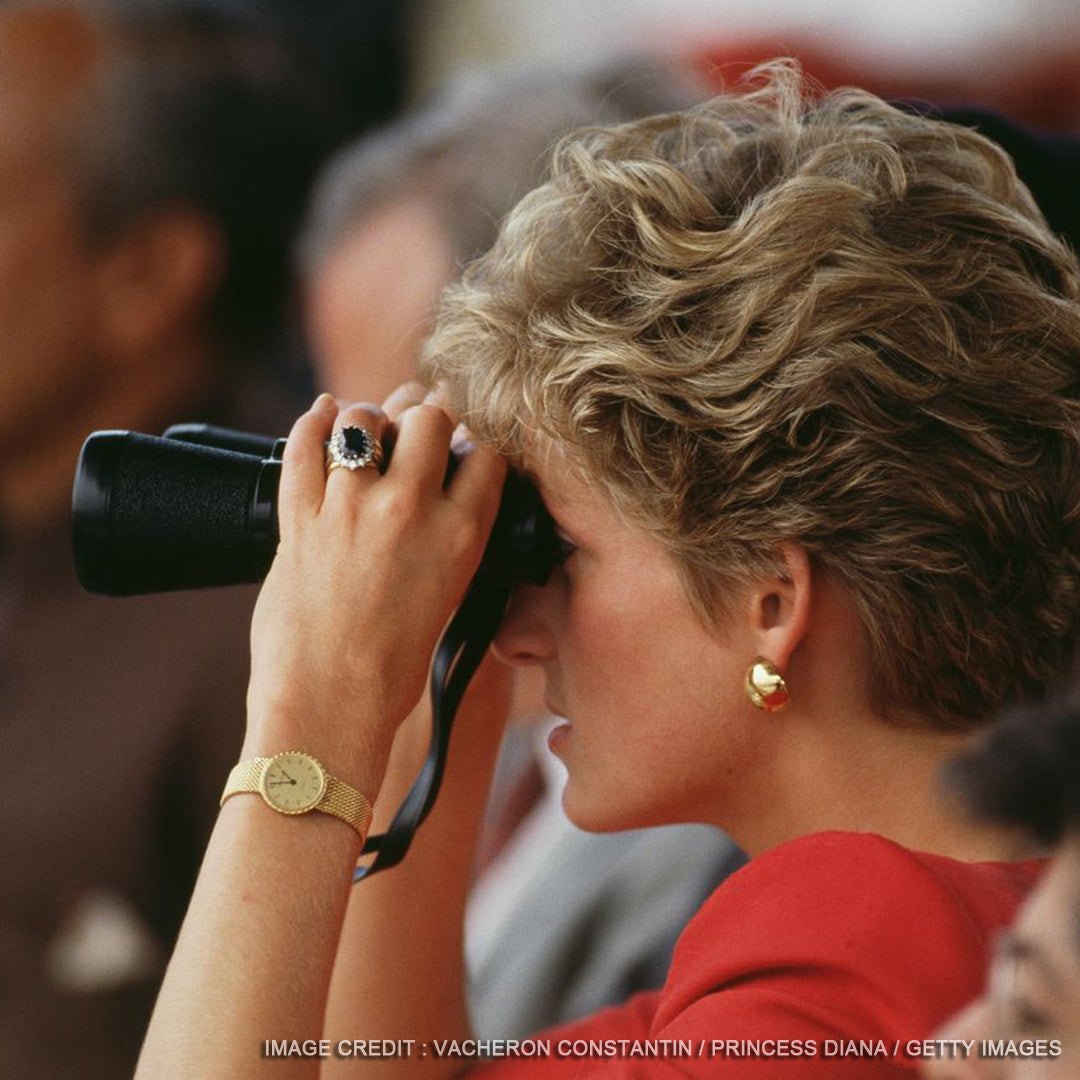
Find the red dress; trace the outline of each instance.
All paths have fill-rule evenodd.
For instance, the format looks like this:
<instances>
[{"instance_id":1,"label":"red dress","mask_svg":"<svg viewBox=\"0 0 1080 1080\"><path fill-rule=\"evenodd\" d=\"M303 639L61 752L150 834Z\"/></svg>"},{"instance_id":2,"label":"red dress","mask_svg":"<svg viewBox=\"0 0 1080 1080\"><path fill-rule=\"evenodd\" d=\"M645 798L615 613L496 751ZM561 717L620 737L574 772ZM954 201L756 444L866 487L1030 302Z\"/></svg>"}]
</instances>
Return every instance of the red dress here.
<instances>
[{"instance_id":1,"label":"red dress","mask_svg":"<svg viewBox=\"0 0 1080 1080\"><path fill-rule=\"evenodd\" d=\"M912 851L872 834L829 832L802 837L763 853L721 885L690 922L678 941L665 987L583 1021L538 1034L533 1045L458 1048L493 1051L500 1058L475 1074L486 1080L713 1077L764 1080L910 1080L920 1068L921 1041L982 989L993 935L1010 921L1045 862L969 863Z\"/></svg>"}]
</instances>

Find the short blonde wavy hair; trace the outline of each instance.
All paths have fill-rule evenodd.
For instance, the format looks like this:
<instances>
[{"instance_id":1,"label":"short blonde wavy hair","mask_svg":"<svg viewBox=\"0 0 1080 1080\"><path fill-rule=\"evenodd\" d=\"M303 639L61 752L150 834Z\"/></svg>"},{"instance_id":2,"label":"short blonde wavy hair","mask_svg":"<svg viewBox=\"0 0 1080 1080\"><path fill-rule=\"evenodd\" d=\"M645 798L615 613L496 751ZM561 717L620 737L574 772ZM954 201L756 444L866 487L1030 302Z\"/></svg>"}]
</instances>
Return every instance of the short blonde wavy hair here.
<instances>
[{"instance_id":1,"label":"short blonde wavy hair","mask_svg":"<svg viewBox=\"0 0 1080 1080\"><path fill-rule=\"evenodd\" d=\"M1038 695L1069 664L1080 615L1080 276L1074 256L1049 230L1005 153L973 131L901 110L856 89L811 98L796 64L782 60L751 72L743 86L694 110L579 132L558 146L548 180L512 211L495 246L448 291L424 361L427 378L447 383L466 424L518 464L547 435L624 514L660 540L676 559L698 612L715 619L729 585L775 564L778 544L793 540L848 590L866 631L871 699L885 717L913 712L942 727L964 728L1008 702Z\"/></svg>"}]
</instances>

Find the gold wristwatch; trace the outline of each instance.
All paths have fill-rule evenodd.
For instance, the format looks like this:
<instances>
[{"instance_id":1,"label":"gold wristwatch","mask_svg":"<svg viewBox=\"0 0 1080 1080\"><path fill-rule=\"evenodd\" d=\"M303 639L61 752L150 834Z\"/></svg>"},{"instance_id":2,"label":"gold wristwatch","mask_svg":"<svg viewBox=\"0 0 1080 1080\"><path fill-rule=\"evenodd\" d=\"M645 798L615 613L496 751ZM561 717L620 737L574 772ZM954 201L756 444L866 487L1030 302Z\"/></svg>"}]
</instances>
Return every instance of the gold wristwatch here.
<instances>
[{"instance_id":1,"label":"gold wristwatch","mask_svg":"<svg viewBox=\"0 0 1080 1080\"><path fill-rule=\"evenodd\" d=\"M270 758L255 757L238 763L230 772L220 802L222 806L230 796L242 793L258 793L273 810L286 815L298 815L316 811L332 815L346 822L365 839L372 817L372 807L367 798L345 782L329 774L315 758L301 751L284 751Z\"/></svg>"}]
</instances>

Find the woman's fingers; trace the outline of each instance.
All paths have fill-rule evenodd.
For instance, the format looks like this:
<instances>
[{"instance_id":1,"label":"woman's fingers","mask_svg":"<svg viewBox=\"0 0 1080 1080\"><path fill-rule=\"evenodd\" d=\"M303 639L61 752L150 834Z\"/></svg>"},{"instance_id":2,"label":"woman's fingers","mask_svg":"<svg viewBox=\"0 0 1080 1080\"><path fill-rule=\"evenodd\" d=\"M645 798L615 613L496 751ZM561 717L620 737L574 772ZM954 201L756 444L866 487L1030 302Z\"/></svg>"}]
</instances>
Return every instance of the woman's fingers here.
<instances>
[{"instance_id":1,"label":"woman's fingers","mask_svg":"<svg viewBox=\"0 0 1080 1080\"><path fill-rule=\"evenodd\" d=\"M299 515L315 515L324 507L346 506L357 494L370 488L379 478L380 470L371 465L355 469L335 468L327 472L326 445L332 434L348 427L360 427L383 444L384 454L394 459L388 464L384 457L382 468L395 485L412 486L432 497L443 490L454 421L434 396L417 383L405 384L387 398L383 408L366 402L341 407L329 394L322 394L294 425L286 447L279 497L283 537L294 527ZM485 532L493 521L505 475L505 464L491 449L460 444L458 465L453 481L446 489L446 497L477 517ZM397 420L396 438L393 424Z\"/></svg>"},{"instance_id":2,"label":"woman's fingers","mask_svg":"<svg viewBox=\"0 0 1080 1080\"><path fill-rule=\"evenodd\" d=\"M317 398L308 411L302 414L294 424L285 447L278 502L282 535L295 525L297 514L317 514L322 502L325 488L325 445L338 411L336 402L330 395L323 393Z\"/></svg>"},{"instance_id":3,"label":"woman's fingers","mask_svg":"<svg viewBox=\"0 0 1080 1080\"><path fill-rule=\"evenodd\" d=\"M440 384L429 390L424 399L426 403L437 406L443 410L451 419L452 423L457 424L460 418L451 401L449 393L444 385Z\"/></svg>"},{"instance_id":4,"label":"woman's fingers","mask_svg":"<svg viewBox=\"0 0 1080 1080\"><path fill-rule=\"evenodd\" d=\"M399 475L412 472L430 491L437 481L440 488L444 486L446 439L452 434L454 438L451 448L459 460L452 482L446 489L447 497L470 513L476 514L485 533L490 528L497 510L506 472L505 462L490 449L474 446L466 441L467 433L451 431L456 420L439 388L428 392L421 384L413 382L400 387L384 401L384 410L390 420L409 429L402 447L394 449Z\"/></svg>"},{"instance_id":5,"label":"woman's fingers","mask_svg":"<svg viewBox=\"0 0 1080 1080\"><path fill-rule=\"evenodd\" d=\"M441 491L446 473L451 436L454 426L449 416L438 406L422 402L407 408L399 415L393 456L387 475L400 484L416 485L420 490L430 494Z\"/></svg>"},{"instance_id":6,"label":"woman's fingers","mask_svg":"<svg viewBox=\"0 0 1080 1080\"><path fill-rule=\"evenodd\" d=\"M380 743L419 697L437 635L464 592L494 518L505 467L495 453L481 448L463 455L454 483L443 489L454 421L443 408L419 398L419 388L405 387L386 402L389 411L398 411L398 440L384 474L371 467L335 468L327 476L325 444L332 432L359 426L375 437L388 437L393 429L385 412L372 404L340 407L326 395L296 423L287 447L279 503L283 548L264 584L253 624L253 670L250 695L260 742L289 742L294 730L311 741L338 746L345 761L349 753L335 726L341 700L361 694L370 707L369 728L349 735L360 749Z\"/></svg>"},{"instance_id":7,"label":"woman's fingers","mask_svg":"<svg viewBox=\"0 0 1080 1080\"><path fill-rule=\"evenodd\" d=\"M329 508L339 504L340 500L353 498L359 493L368 489L379 478L381 467L374 462L357 468L337 467L328 470L325 475L325 493L323 505ZM389 424L382 409L372 403L358 403L341 408L333 427L333 435L349 428L360 428L381 448Z\"/></svg>"},{"instance_id":8,"label":"woman's fingers","mask_svg":"<svg viewBox=\"0 0 1080 1080\"><path fill-rule=\"evenodd\" d=\"M400 386L385 399L382 406L383 411L391 423L396 423L404 410L423 401L427 394L427 389L421 384L417 382L409 382Z\"/></svg>"},{"instance_id":9,"label":"woman's fingers","mask_svg":"<svg viewBox=\"0 0 1080 1080\"><path fill-rule=\"evenodd\" d=\"M489 531L497 512L507 470L505 460L488 447L465 445L461 449L459 464L448 491L448 497L469 513L477 515L485 532Z\"/></svg>"}]
</instances>

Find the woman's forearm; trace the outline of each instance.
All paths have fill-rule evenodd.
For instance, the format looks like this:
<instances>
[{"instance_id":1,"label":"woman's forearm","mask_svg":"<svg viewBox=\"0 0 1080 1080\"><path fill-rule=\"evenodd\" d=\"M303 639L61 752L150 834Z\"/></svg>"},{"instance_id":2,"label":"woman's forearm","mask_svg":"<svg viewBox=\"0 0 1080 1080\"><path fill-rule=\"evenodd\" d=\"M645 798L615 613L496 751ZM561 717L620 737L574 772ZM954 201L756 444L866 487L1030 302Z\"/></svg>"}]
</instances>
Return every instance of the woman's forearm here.
<instances>
[{"instance_id":1,"label":"woman's forearm","mask_svg":"<svg viewBox=\"0 0 1080 1080\"><path fill-rule=\"evenodd\" d=\"M198 883L157 1003L137 1070L137 1080L240 1079L259 1076L280 1063L264 1058L266 1040L305 1040L320 1032L326 995L360 838L346 823L318 813L288 818L269 809L257 794L232 798L224 805L207 852ZM318 1076L318 1059L296 1058L288 1077Z\"/></svg>"},{"instance_id":2,"label":"woman's forearm","mask_svg":"<svg viewBox=\"0 0 1080 1080\"><path fill-rule=\"evenodd\" d=\"M360 851L360 836L342 821L318 813L292 817L274 813L257 794L233 797L222 808L155 1011L139 1063L137 1080L197 1076L201 1079L257 1077L284 1064L267 1056L267 1043L315 1047L321 1056L290 1056L289 1078L347 1073L353 1076L453 1076L461 1063L436 1059L428 1042L468 1037L462 935L463 917L477 835L508 702L507 673L489 668L461 707L441 796L402 864L353 888L350 878ZM427 744L429 721L426 704L402 728L377 803L383 828L415 775ZM339 1048L373 1040L414 1040L397 1058L362 1058Z\"/></svg>"},{"instance_id":3,"label":"woman's forearm","mask_svg":"<svg viewBox=\"0 0 1080 1080\"><path fill-rule=\"evenodd\" d=\"M338 779L377 803L396 730L420 697L435 642L475 572L498 506L506 465L482 447L464 455L450 484L443 483L454 422L441 407L408 387L387 402L389 414L366 404L342 409L325 394L295 423L284 452L278 496L280 544L252 617L252 668L243 761L291 750L312 754ZM361 836L346 823L316 812L293 817L277 814L254 794L230 798L220 815L153 1018L139 1068L139 1078L197 1077L201 1080L280 1074L281 1062L260 1057L265 1041L319 1040ZM406 1004L404 970L419 980L430 957L441 972L460 945L460 931L444 944L441 922L389 909L370 885L353 900L360 908L363 975L358 992L379 1005L364 1021L381 1028ZM463 903L468 856L437 851L411 887L399 875L391 896L403 905L417 887L457 913ZM332 431L360 427L376 444L394 422L394 456L381 475L375 468L328 470L325 450ZM450 821L443 843L462 844L483 801L486 779L465 793L459 820ZM318 1075L319 1058L299 1056L286 1069L289 1078ZM464 1006L446 1011L449 1027L463 1023ZM383 941L400 927L402 941L393 949ZM421 1026L437 1014L430 1008L417 1014Z\"/></svg>"},{"instance_id":4,"label":"woman's forearm","mask_svg":"<svg viewBox=\"0 0 1080 1080\"><path fill-rule=\"evenodd\" d=\"M334 1048L342 1040L413 1040L395 1058L367 1060L335 1054L323 1062L323 1076L440 1077L456 1075L462 1063L435 1057L433 1040L466 1039L471 1032L466 1009L463 934L465 902L471 881L476 841L508 702L506 673L488 666L463 704L455 726L445 779L438 801L401 864L358 885L351 895L333 980L325 1033ZM379 801L392 812L404 794L426 750L429 723L425 706L402 728Z\"/></svg>"}]
</instances>

